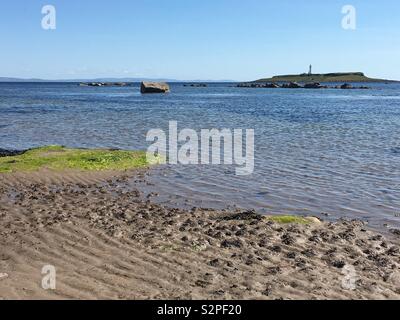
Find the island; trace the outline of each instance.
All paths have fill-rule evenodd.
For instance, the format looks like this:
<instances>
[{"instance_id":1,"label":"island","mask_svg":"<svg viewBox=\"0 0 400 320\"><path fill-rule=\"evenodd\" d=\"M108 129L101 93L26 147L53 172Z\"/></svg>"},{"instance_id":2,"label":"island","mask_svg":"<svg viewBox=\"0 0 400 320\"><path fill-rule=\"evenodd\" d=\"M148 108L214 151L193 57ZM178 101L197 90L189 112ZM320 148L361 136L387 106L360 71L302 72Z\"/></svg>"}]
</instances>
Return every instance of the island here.
<instances>
[{"instance_id":1,"label":"island","mask_svg":"<svg viewBox=\"0 0 400 320\"><path fill-rule=\"evenodd\" d=\"M301 88L306 89L371 89L365 85L359 86L354 86L350 83L383 83L396 82L398 81L367 77L363 72L342 72L319 74L312 73L312 64L309 67L308 73L304 73L295 75L278 75L271 78L265 78L249 82L239 83L236 87L247 88L280 88L297 89ZM329 86L320 83L342 83L341 85Z\"/></svg>"},{"instance_id":2,"label":"island","mask_svg":"<svg viewBox=\"0 0 400 320\"><path fill-rule=\"evenodd\" d=\"M362 72L336 72L338 73L314 74L310 73L306 73L295 75L278 75L271 78L265 78L254 81L255 82L271 82L275 83L278 82L301 82L305 83L312 82L328 83L333 82L387 82L396 82L392 80L373 78L368 77Z\"/></svg>"}]
</instances>

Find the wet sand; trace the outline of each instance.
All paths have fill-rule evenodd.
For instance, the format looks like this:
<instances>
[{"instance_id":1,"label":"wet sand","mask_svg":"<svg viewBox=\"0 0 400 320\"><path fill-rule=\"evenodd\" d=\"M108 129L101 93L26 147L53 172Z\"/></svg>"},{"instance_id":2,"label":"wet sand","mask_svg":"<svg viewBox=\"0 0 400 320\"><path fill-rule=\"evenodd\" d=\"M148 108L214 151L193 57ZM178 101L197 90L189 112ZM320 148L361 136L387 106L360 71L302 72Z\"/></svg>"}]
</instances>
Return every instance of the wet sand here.
<instances>
[{"instance_id":1,"label":"wet sand","mask_svg":"<svg viewBox=\"0 0 400 320\"><path fill-rule=\"evenodd\" d=\"M133 174L139 182L144 179L144 173L87 173L43 171L29 174L0 174L0 299L400 299L400 236L395 234L385 236L372 231L361 221L315 222L308 224L278 224L252 211L226 210L219 211L197 208L190 210L168 208L152 202L151 197L145 197L128 182ZM44 265L53 265L56 269L56 290L44 290L41 286L42 277L41 270Z\"/></svg>"}]
</instances>

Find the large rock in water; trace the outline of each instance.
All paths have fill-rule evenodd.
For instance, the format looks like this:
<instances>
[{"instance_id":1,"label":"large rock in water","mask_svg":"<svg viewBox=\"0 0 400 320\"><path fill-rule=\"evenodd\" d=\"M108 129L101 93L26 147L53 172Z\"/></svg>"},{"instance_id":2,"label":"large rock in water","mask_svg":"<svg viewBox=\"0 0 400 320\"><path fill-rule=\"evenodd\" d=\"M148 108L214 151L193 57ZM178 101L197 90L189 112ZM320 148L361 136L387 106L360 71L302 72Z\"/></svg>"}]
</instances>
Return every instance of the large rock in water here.
<instances>
[{"instance_id":1,"label":"large rock in water","mask_svg":"<svg viewBox=\"0 0 400 320\"><path fill-rule=\"evenodd\" d=\"M170 89L168 84L163 82L142 82L141 85L141 92L142 94L155 93L165 93L170 92Z\"/></svg>"}]
</instances>

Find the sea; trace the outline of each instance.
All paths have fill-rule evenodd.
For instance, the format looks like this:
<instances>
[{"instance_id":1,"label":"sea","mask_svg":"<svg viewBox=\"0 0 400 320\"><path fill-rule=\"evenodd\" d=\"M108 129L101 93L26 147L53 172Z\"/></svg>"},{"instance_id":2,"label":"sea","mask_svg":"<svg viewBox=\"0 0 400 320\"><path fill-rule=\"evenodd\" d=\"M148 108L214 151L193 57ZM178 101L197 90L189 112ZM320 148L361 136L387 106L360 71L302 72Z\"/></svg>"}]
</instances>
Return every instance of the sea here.
<instances>
[{"instance_id":1,"label":"sea","mask_svg":"<svg viewBox=\"0 0 400 320\"><path fill-rule=\"evenodd\" d=\"M263 214L282 214L315 216L331 221L339 219L362 219L375 229L400 228L400 83L378 83L368 84L371 88L362 90L237 88L235 83L208 83L206 87L193 87L180 83L171 83L171 92L167 94L140 95L140 83L125 87L83 87L75 83L0 83L0 148L21 150L46 145L60 145L83 148L114 148L132 150L146 150L151 143L145 139L150 129L161 129L168 133L169 121L176 121L179 129L189 128L199 132L203 129L253 129L255 134L254 157L254 173L239 177L235 172L236 165L163 165L150 168L146 183L139 186L144 192L158 194L153 200L172 207L202 207L219 209L238 208L257 211Z\"/></svg>"}]
</instances>

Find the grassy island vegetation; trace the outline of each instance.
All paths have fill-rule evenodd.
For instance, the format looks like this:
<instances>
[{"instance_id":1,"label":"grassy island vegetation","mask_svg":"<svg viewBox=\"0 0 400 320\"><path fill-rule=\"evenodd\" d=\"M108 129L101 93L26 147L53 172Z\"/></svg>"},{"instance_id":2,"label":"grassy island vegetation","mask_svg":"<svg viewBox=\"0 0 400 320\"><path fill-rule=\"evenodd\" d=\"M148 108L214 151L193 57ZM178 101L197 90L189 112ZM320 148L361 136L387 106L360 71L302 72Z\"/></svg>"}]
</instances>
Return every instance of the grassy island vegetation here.
<instances>
[{"instance_id":1,"label":"grassy island vegetation","mask_svg":"<svg viewBox=\"0 0 400 320\"><path fill-rule=\"evenodd\" d=\"M281 75L275 76L271 78L267 78L256 80L256 82L304 82L302 83L311 82L390 82L391 80L378 79L366 77L364 73L360 72L349 72L347 73L338 73L316 74L305 74L307 73L296 75Z\"/></svg>"}]
</instances>

